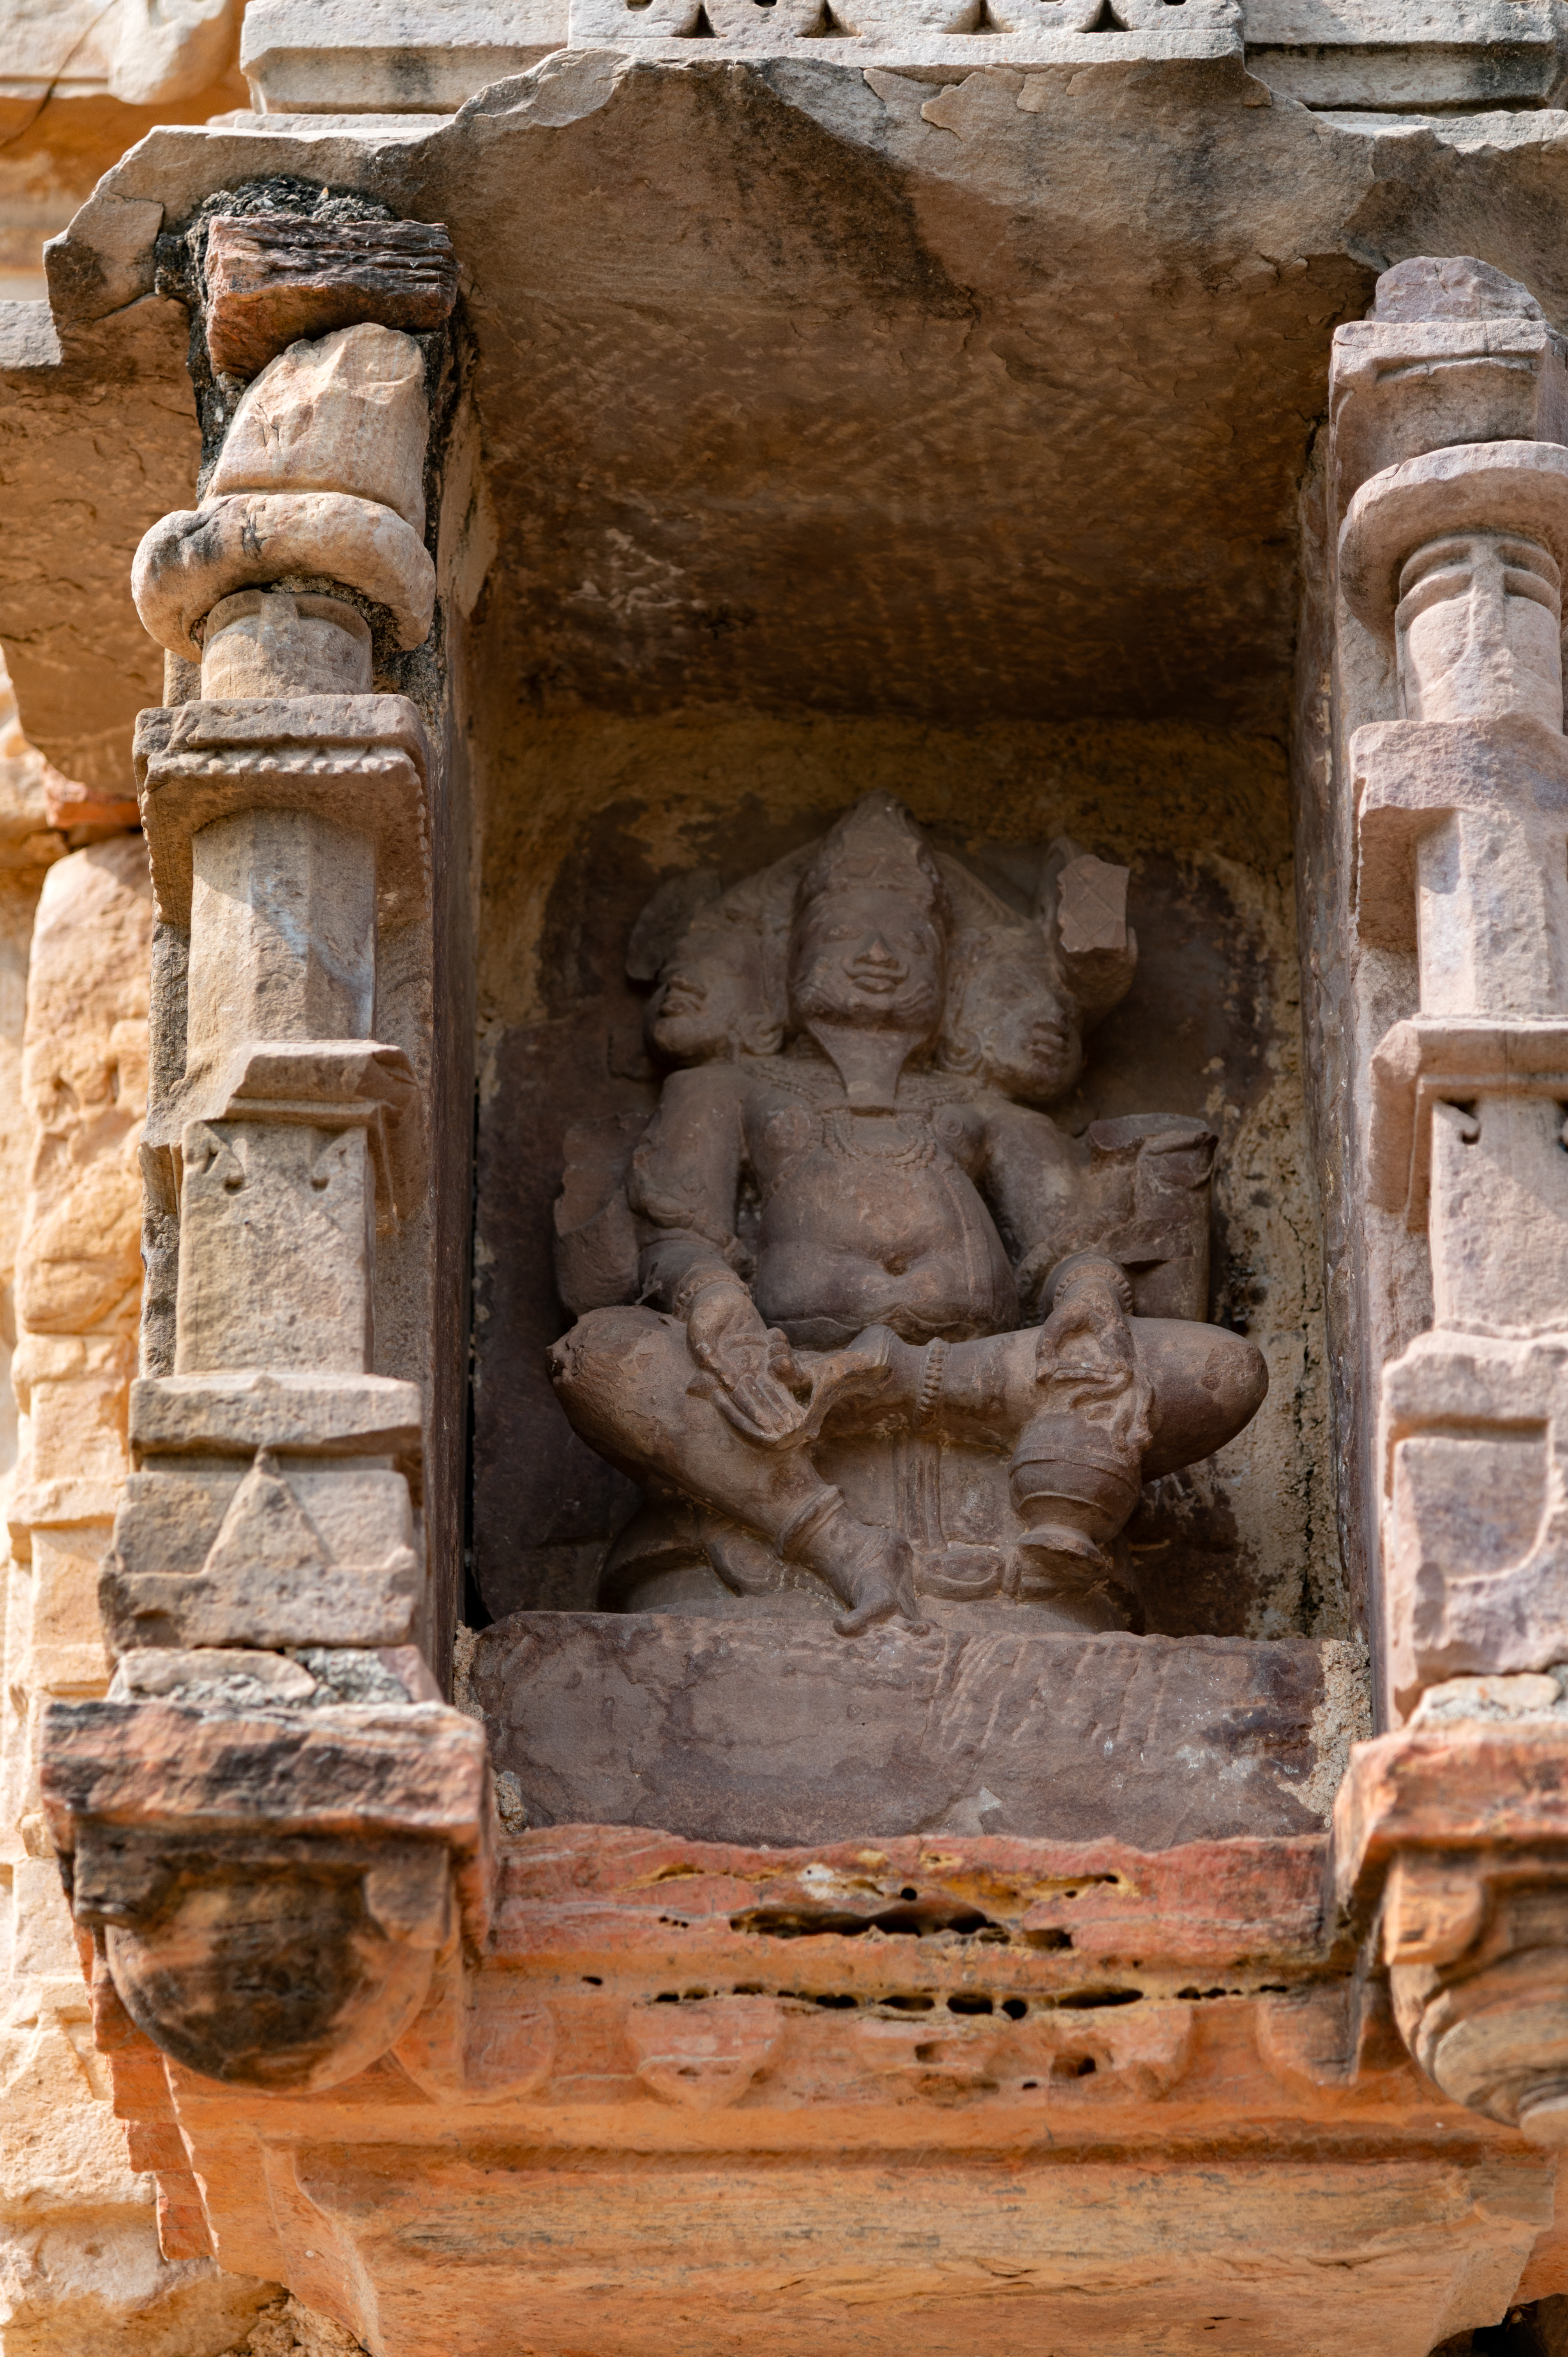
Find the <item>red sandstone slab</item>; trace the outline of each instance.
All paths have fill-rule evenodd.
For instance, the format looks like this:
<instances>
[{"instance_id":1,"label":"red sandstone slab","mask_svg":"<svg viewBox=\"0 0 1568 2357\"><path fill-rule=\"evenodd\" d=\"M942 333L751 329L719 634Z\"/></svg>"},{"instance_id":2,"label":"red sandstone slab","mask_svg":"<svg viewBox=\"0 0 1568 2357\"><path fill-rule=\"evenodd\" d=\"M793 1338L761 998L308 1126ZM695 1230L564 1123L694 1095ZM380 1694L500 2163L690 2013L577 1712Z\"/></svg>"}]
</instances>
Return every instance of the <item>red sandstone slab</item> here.
<instances>
[{"instance_id":1,"label":"red sandstone slab","mask_svg":"<svg viewBox=\"0 0 1568 2357\"><path fill-rule=\"evenodd\" d=\"M1396 1732L1354 1747L1334 1811L1333 1870L1336 1897L1342 1906L1375 1888L1392 1856L1401 1849L1533 1850L1568 1846L1568 1727L1547 1721L1464 1725Z\"/></svg>"},{"instance_id":2,"label":"red sandstone slab","mask_svg":"<svg viewBox=\"0 0 1568 2357\"><path fill-rule=\"evenodd\" d=\"M252 1832L371 1835L383 1832L428 1835L470 1850L480 1844L488 1821L485 1757L479 1731L470 1721L439 1706L411 1706L406 1712L348 1707L302 1716L211 1717L173 1705L106 1702L51 1706L45 1735L44 1797L53 1836L62 1851L73 1846L73 1819L197 1825L214 1834Z\"/></svg>"},{"instance_id":3,"label":"red sandstone slab","mask_svg":"<svg viewBox=\"0 0 1568 2357\"><path fill-rule=\"evenodd\" d=\"M655 1825L703 1840L785 1845L941 1830L1054 1838L1103 1836L1154 1851L1192 1840L1314 1833L1323 1819L1303 1795L1320 1762L1314 1724L1326 1698L1321 1649L1305 1641L927 1632L887 1624L852 1641L810 1624L693 1616L520 1613L485 1631L477 1652L474 1688L489 1717L496 1766L517 1774L530 1822Z\"/></svg>"},{"instance_id":4,"label":"red sandstone slab","mask_svg":"<svg viewBox=\"0 0 1568 2357\"><path fill-rule=\"evenodd\" d=\"M1057 1953L1079 1964L1136 1955L1148 1969L1210 1970L1259 1959L1282 1969L1318 1962L1325 1841L1321 1837L1192 1844L1148 1854L1117 1843L1045 1842L983 1836L917 1837L773 1851L698 1843L641 1830L583 1825L535 1830L507 1845L501 1855L494 1953L512 1962L591 1953L624 1971L670 1947L671 1929L705 1933L727 1948L769 1937L802 1939L794 1970L808 1976L831 1949L838 1970L843 1942L890 1930L929 1938L947 1910L977 1914L1027 1941L1039 1970Z\"/></svg>"}]
</instances>

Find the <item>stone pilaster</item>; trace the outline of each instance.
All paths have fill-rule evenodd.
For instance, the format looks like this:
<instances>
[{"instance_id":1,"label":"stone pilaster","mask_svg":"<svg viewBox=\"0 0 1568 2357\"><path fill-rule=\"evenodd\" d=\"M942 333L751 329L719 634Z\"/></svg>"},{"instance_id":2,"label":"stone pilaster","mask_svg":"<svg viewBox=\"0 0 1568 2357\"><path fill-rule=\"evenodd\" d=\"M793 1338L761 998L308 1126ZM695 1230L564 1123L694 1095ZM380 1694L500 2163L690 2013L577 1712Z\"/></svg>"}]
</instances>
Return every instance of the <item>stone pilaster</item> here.
<instances>
[{"instance_id":1,"label":"stone pilaster","mask_svg":"<svg viewBox=\"0 0 1568 2357\"><path fill-rule=\"evenodd\" d=\"M205 2075L276 2088L334 2084L377 2059L453 1980L461 1938L482 1928L489 1800L480 1730L441 1703L429 1662L431 1611L422 1512L430 1318L426 1165L435 991L430 836L435 761L422 714L388 673L430 637L436 576L425 543L425 470L440 337L420 340L376 315L397 307L369 272L352 323L277 350L239 393L196 509L166 517L144 538L133 575L139 612L194 694L141 717L135 765L156 904L151 1079L144 1155L147 1296L128 1427L133 1466L103 1569L104 1629L118 1665L108 1700L54 1713L47 1772L51 1827L71 1861L77 1924L91 1929L130 2018L164 2050ZM252 362L265 351L266 303L247 314ZM438 231L412 241L424 274ZM320 1968L294 1972L303 1943Z\"/></svg>"},{"instance_id":2,"label":"stone pilaster","mask_svg":"<svg viewBox=\"0 0 1568 2357\"><path fill-rule=\"evenodd\" d=\"M1525 290L1477 263L1407 263L1381 279L1373 315L1336 336L1330 462L1342 615L1385 654L1391 712L1355 729L1348 747L1355 945L1363 1015L1388 1006L1391 973L1414 988L1369 1056L1363 1200L1426 1242L1432 1321L1382 1366L1375 1412L1381 1647L1390 1716L1406 1727L1355 1752L1336 1819L1340 1897L1391 1977L1395 2016L1412 2052L1448 2093L1546 2142L1568 2135L1568 2057L1552 2023L1568 1964L1568 1853L1548 1797L1568 1758L1563 1484L1568 1340L1568 752L1563 733L1562 587L1568 563L1568 380L1563 345Z\"/></svg>"}]
</instances>

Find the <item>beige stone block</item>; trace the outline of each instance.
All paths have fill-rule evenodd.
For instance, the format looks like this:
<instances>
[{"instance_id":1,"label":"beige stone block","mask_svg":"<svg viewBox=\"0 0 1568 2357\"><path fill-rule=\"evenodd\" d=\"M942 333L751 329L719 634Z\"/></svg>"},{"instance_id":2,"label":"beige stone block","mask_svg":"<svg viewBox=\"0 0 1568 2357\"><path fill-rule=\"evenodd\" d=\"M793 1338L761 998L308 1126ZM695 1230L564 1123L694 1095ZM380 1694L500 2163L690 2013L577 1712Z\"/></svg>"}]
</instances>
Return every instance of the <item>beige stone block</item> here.
<instances>
[{"instance_id":1,"label":"beige stone block","mask_svg":"<svg viewBox=\"0 0 1568 2357\"><path fill-rule=\"evenodd\" d=\"M35 1128L24 1232L19 1243L18 1315L23 1325L48 1332L82 1332L123 1308L133 1322L139 1278L140 1189L135 1157L146 1100L146 1019L152 907L145 849L134 838L121 838L73 855L51 868L39 902L30 969L23 1084Z\"/></svg>"},{"instance_id":2,"label":"beige stone block","mask_svg":"<svg viewBox=\"0 0 1568 2357\"><path fill-rule=\"evenodd\" d=\"M1547 1017L1568 1011L1568 748L1559 730L1529 715L1441 726L1380 723L1357 730L1350 748L1358 843L1357 924L1362 940L1381 948L1418 951L1423 1016Z\"/></svg>"},{"instance_id":3,"label":"beige stone block","mask_svg":"<svg viewBox=\"0 0 1568 2357\"><path fill-rule=\"evenodd\" d=\"M1419 1232L1426 1224L1430 1198L1433 1125L1438 1104L1466 1104L1503 1089L1560 1101L1568 1098L1568 1019L1494 1021L1476 1017L1416 1017L1393 1025L1373 1051L1370 1074L1372 1097L1367 1156L1369 1199L1377 1209L1404 1212L1410 1227Z\"/></svg>"},{"instance_id":4,"label":"beige stone block","mask_svg":"<svg viewBox=\"0 0 1568 2357\"><path fill-rule=\"evenodd\" d=\"M1568 1349L1560 1337L1533 1343L1437 1333L1423 1335L1384 1371L1380 1436L1384 1578L1390 1631L1390 1676L1398 1707L1408 1714L1425 1687L1457 1678L1542 1673L1568 1657L1568 1519L1563 1460L1568 1450Z\"/></svg>"},{"instance_id":5,"label":"beige stone block","mask_svg":"<svg viewBox=\"0 0 1568 2357\"><path fill-rule=\"evenodd\" d=\"M68 1530L34 1529L32 1559L33 1596L31 1646L33 1682L58 1691L63 1683L102 1685L112 1671L103 1645L97 1602L99 1575L109 1537L108 1524Z\"/></svg>"},{"instance_id":6,"label":"beige stone block","mask_svg":"<svg viewBox=\"0 0 1568 2357\"><path fill-rule=\"evenodd\" d=\"M200 642L194 633L219 601L245 587L268 585L295 573L341 581L388 609L397 644L407 649L422 644L429 631L435 599L434 565L418 534L392 509L338 492L236 493L215 499L197 511L178 511L165 516L143 536L133 567L133 592L144 626L159 643L190 662L200 660Z\"/></svg>"},{"instance_id":7,"label":"beige stone block","mask_svg":"<svg viewBox=\"0 0 1568 2357\"><path fill-rule=\"evenodd\" d=\"M193 1078L208 1073L242 1040L365 1039L373 1027L375 981L375 859L371 837L328 818L299 811L242 809L201 827L194 837L186 1071Z\"/></svg>"},{"instance_id":8,"label":"beige stone block","mask_svg":"<svg viewBox=\"0 0 1568 2357\"><path fill-rule=\"evenodd\" d=\"M310 1368L355 1373L366 1368L371 1346L371 1244L374 1191L363 1128L328 1128L303 1122L242 1121L188 1125L183 1145L177 1345L177 1372L258 1368Z\"/></svg>"},{"instance_id":9,"label":"beige stone block","mask_svg":"<svg viewBox=\"0 0 1568 2357\"><path fill-rule=\"evenodd\" d=\"M86 1996L72 1921L57 1860L53 1858L25 1858L17 1860L12 1869L12 1931L11 1972L13 1981L34 1977L58 1982L84 2001Z\"/></svg>"},{"instance_id":10,"label":"beige stone block","mask_svg":"<svg viewBox=\"0 0 1568 2357\"><path fill-rule=\"evenodd\" d=\"M1562 726L1561 576L1553 554L1533 537L1476 532L1443 537L1412 554L1401 569L1395 630L1402 708L1410 721L1450 722L1511 713L1530 714L1554 728Z\"/></svg>"},{"instance_id":11,"label":"beige stone block","mask_svg":"<svg viewBox=\"0 0 1568 2357\"><path fill-rule=\"evenodd\" d=\"M1563 340L1546 322L1528 291L1494 273L1515 309L1476 318L1375 317L1341 326L1335 333L1330 383L1336 501L1341 516L1364 481L1388 468L1433 450L1466 443L1568 440L1568 369ZM1436 299L1430 292L1412 298L1423 304Z\"/></svg>"},{"instance_id":12,"label":"beige stone block","mask_svg":"<svg viewBox=\"0 0 1568 2357\"><path fill-rule=\"evenodd\" d=\"M1442 1329L1508 1337L1546 1334L1568 1329L1568 1152L1564 1151L1564 1108L1551 1097L1514 1092L1480 1095L1464 1106L1440 1102L1433 1107L1431 1187L1428 1221L1436 1324Z\"/></svg>"},{"instance_id":13,"label":"beige stone block","mask_svg":"<svg viewBox=\"0 0 1568 2357\"><path fill-rule=\"evenodd\" d=\"M198 1687L205 1691L236 1680L261 1690L264 1695L284 1703L305 1701L317 1690L317 1680L302 1664L285 1654L236 1647L221 1650L136 1649L121 1657L108 1698L113 1700L173 1696Z\"/></svg>"},{"instance_id":14,"label":"beige stone block","mask_svg":"<svg viewBox=\"0 0 1568 2357\"><path fill-rule=\"evenodd\" d=\"M118 1520L102 1599L115 1647L290 1644L395 1645L407 1640L420 1584L420 1563L406 1479L389 1466L275 1456L263 1449L250 1468L198 1461L132 1476Z\"/></svg>"},{"instance_id":15,"label":"beige stone block","mask_svg":"<svg viewBox=\"0 0 1568 2357\"><path fill-rule=\"evenodd\" d=\"M387 1566L314 1564L294 1568L231 1564L215 1572L119 1574L111 1564L102 1592L103 1625L115 1649L326 1646L375 1650L409 1645L417 1631L423 1583L417 1557L411 1554Z\"/></svg>"},{"instance_id":16,"label":"beige stone block","mask_svg":"<svg viewBox=\"0 0 1568 2357\"><path fill-rule=\"evenodd\" d=\"M128 2166L123 2130L92 2082L91 2029L86 2022L65 2025L50 2008L40 2008L30 2026L0 2040L0 2115L7 2125L0 2142L0 2211L28 2210L44 2221L51 2211L70 2211L150 2201L151 2187L138 2187Z\"/></svg>"},{"instance_id":17,"label":"beige stone block","mask_svg":"<svg viewBox=\"0 0 1568 2357\"><path fill-rule=\"evenodd\" d=\"M16 1484L7 1505L13 1525L67 1524L111 1516L126 1468L125 1395L135 1361L130 1337L119 1338L118 1367L72 1379L39 1380L29 1372Z\"/></svg>"},{"instance_id":18,"label":"beige stone block","mask_svg":"<svg viewBox=\"0 0 1568 2357\"><path fill-rule=\"evenodd\" d=\"M384 1450L402 1456L418 1450L423 1405L417 1385L381 1375L335 1375L314 1371L259 1369L225 1373L137 1379L131 1386L130 1426L133 1446L145 1460L155 1460L165 1453L205 1449L233 1454L265 1448L341 1456Z\"/></svg>"},{"instance_id":19,"label":"beige stone block","mask_svg":"<svg viewBox=\"0 0 1568 2357\"><path fill-rule=\"evenodd\" d=\"M172 9L156 0L128 0L118 12L108 76L109 93L126 106L174 106L209 91L224 77L235 61L244 0L182 0Z\"/></svg>"},{"instance_id":20,"label":"beige stone block","mask_svg":"<svg viewBox=\"0 0 1568 2357\"><path fill-rule=\"evenodd\" d=\"M1568 1718L1568 1706L1558 1674L1525 1673L1455 1678L1428 1688L1420 1698L1410 1722L1411 1726L1434 1727L1489 1722Z\"/></svg>"},{"instance_id":21,"label":"beige stone block","mask_svg":"<svg viewBox=\"0 0 1568 2357\"><path fill-rule=\"evenodd\" d=\"M127 2357L217 2357L243 2345L249 2330L274 2292L271 2285L220 2273L209 2262L166 2263L161 2255L153 2202L153 2180L127 2174L118 2205L93 2204L86 2216L45 2210L0 2228L0 2326L21 2357L81 2357L93 2351Z\"/></svg>"},{"instance_id":22,"label":"beige stone block","mask_svg":"<svg viewBox=\"0 0 1568 2357\"><path fill-rule=\"evenodd\" d=\"M410 335L368 321L343 328L315 341L293 343L252 379L234 414L208 490L210 498L239 491L328 490L346 493L392 510L419 534L424 529L424 464L429 425L423 352Z\"/></svg>"}]
</instances>

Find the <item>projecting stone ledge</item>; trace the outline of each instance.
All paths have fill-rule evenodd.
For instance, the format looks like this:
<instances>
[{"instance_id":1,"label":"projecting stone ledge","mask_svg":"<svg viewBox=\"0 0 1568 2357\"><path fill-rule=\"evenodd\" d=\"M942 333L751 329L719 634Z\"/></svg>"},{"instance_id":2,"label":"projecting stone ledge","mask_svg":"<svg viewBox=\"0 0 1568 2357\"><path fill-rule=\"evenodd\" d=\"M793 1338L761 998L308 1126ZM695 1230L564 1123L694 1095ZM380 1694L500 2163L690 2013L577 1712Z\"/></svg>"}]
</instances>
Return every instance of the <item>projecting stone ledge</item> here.
<instances>
[{"instance_id":1,"label":"projecting stone ledge","mask_svg":"<svg viewBox=\"0 0 1568 2357\"><path fill-rule=\"evenodd\" d=\"M1329 1691L1339 1647L1305 1641L914 1632L886 1625L853 1641L800 1623L705 1621L696 1616L519 1613L486 1631L476 1654L474 1692L489 1717L495 1767L517 1774L530 1824L652 1824L695 1838L770 1845L940 1831L1124 1841L1151 1851L1194 1840L1300 1834L1323 1826L1349 1732L1337 1726Z\"/></svg>"}]
</instances>

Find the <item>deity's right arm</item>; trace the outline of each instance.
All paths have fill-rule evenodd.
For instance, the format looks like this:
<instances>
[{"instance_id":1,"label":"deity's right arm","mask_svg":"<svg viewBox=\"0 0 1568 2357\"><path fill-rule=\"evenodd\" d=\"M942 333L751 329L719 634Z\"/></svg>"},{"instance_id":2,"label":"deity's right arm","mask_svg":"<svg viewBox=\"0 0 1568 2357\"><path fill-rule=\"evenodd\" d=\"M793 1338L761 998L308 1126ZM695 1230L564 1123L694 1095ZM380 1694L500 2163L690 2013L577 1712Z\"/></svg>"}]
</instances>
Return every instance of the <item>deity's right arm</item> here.
<instances>
[{"instance_id":1,"label":"deity's right arm","mask_svg":"<svg viewBox=\"0 0 1568 2357\"><path fill-rule=\"evenodd\" d=\"M716 1281L739 1287L743 1252L735 1230L743 1165L743 1081L733 1064L714 1064L675 1072L663 1084L660 1107L636 1150L627 1184L628 1198L638 1224L641 1298L682 1317L699 1292Z\"/></svg>"}]
</instances>

